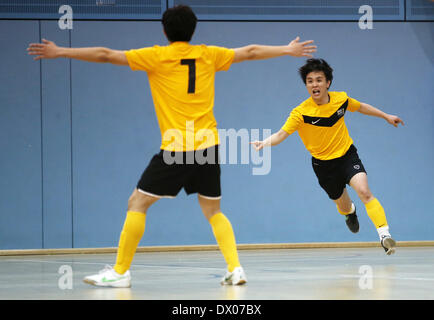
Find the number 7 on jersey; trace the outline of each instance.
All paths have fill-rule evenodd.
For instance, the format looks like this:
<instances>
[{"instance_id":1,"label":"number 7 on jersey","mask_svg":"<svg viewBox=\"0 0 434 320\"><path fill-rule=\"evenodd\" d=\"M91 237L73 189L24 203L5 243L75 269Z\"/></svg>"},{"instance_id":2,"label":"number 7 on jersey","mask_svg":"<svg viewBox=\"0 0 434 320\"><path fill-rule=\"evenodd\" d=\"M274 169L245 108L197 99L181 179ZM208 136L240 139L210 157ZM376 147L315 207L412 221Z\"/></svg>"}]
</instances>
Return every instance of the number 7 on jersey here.
<instances>
[{"instance_id":1,"label":"number 7 on jersey","mask_svg":"<svg viewBox=\"0 0 434 320\"><path fill-rule=\"evenodd\" d=\"M181 65L188 65L188 93L195 93L196 70L196 68L195 59L182 59L181 61Z\"/></svg>"}]
</instances>

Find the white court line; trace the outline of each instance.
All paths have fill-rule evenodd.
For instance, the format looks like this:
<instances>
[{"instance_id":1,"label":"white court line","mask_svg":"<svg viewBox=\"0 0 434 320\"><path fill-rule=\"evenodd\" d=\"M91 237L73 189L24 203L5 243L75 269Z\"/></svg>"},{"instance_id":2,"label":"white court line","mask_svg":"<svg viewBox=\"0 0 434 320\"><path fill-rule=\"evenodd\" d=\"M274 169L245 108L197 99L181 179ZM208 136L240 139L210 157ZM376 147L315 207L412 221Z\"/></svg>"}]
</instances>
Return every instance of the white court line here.
<instances>
[{"instance_id":1,"label":"white court line","mask_svg":"<svg viewBox=\"0 0 434 320\"><path fill-rule=\"evenodd\" d=\"M434 281L434 278L419 278L401 277L397 277L379 276L372 276L372 279L376 279L393 280L400 280L419 281ZM348 278L355 278L359 279L363 276L359 275L341 275L341 277Z\"/></svg>"},{"instance_id":2,"label":"white court line","mask_svg":"<svg viewBox=\"0 0 434 320\"><path fill-rule=\"evenodd\" d=\"M63 261L56 261L34 260L29 260L13 259L9 259L7 260L0 261L1 262L19 262L42 263L60 264L69 265L74 265L72 264L81 265L97 265L104 266L108 263L88 262ZM204 270L202 269L213 270L217 270L221 271L223 269L221 268L202 267L192 266L173 266L155 265L133 264L131 264L131 267L152 268L158 268L163 269L161 268L174 269L199 269Z\"/></svg>"}]
</instances>

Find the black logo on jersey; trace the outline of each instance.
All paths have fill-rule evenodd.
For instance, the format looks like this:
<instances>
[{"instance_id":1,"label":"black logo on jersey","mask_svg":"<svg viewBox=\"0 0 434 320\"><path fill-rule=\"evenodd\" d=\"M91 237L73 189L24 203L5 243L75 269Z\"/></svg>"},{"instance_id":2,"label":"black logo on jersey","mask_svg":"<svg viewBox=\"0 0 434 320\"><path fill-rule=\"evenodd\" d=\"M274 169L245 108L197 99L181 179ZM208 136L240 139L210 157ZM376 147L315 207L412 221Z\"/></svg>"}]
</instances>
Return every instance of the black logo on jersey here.
<instances>
[{"instance_id":1,"label":"black logo on jersey","mask_svg":"<svg viewBox=\"0 0 434 320\"><path fill-rule=\"evenodd\" d=\"M348 104L348 99L347 99L344 104L341 105L335 113L334 113L329 117L328 118L324 117L312 117L304 115L303 114L304 123L310 124L315 126L326 127L331 127L342 117L343 117L346 111Z\"/></svg>"}]
</instances>

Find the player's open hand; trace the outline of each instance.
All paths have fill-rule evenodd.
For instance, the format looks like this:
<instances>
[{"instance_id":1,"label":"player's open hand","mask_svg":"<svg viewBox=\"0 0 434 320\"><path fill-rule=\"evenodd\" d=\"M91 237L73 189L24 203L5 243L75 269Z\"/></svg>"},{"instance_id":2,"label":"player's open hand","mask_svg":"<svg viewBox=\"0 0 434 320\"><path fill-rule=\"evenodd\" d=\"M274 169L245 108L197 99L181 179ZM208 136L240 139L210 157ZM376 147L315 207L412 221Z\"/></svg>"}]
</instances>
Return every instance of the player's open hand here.
<instances>
[{"instance_id":1,"label":"player's open hand","mask_svg":"<svg viewBox=\"0 0 434 320\"><path fill-rule=\"evenodd\" d=\"M47 39L42 39L42 43L31 43L27 49L29 55L35 55L34 60L47 59L57 58L58 47L57 46L54 42L46 40Z\"/></svg>"},{"instance_id":2,"label":"player's open hand","mask_svg":"<svg viewBox=\"0 0 434 320\"><path fill-rule=\"evenodd\" d=\"M256 151L257 151L261 150L264 146L264 142L262 141L253 141L255 142L250 142L250 145L251 143L254 147Z\"/></svg>"},{"instance_id":3,"label":"player's open hand","mask_svg":"<svg viewBox=\"0 0 434 320\"><path fill-rule=\"evenodd\" d=\"M387 115L386 120L389 123L395 127L397 127L399 124L400 122L403 126L404 124L404 123L398 116L392 115Z\"/></svg>"},{"instance_id":4,"label":"player's open hand","mask_svg":"<svg viewBox=\"0 0 434 320\"><path fill-rule=\"evenodd\" d=\"M288 44L288 46L290 50L290 55L296 57L307 57L312 58L312 53L316 52L317 50L316 51L317 46L315 45L311 45L314 41L315 40L310 40L302 42L299 42L300 38L298 36Z\"/></svg>"}]
</instances>

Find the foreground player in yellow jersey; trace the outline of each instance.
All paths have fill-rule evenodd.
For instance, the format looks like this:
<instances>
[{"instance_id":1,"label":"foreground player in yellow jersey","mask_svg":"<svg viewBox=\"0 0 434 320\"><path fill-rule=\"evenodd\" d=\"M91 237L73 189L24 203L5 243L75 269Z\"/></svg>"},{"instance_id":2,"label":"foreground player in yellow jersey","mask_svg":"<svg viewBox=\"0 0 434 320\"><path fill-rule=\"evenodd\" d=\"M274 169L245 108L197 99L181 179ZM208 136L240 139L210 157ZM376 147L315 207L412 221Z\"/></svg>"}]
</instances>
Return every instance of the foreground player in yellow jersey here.
<instances>
[{"instance_id":1,"label":"foreground player in yellow jersey","mask_svg":"<svg viewBox=\"0 0 434 320\"><path fill-rule=\"evenodd\" d=\"M260 150L265 146L273 146L279 144L294 132L298 132L306 148L312 154L312 166L320 185L337 206L338 212L345 216L348 228L356 234L359 230L359 225L356 213L356 209L346 190L346 184L351 186L365 205L367 213L375 226L379 235L381 244L388 255L394 253L396 244L391 236L383 207L370 191L366 172L344 122L344 116L347 110L353 112L357 111L363 114L383 118L389 123L397 127L399 123L404 124L398 116L387 114L369 104L360 102L347 96L345 92L328 92L333 79L332 68L322 59L309 59L305 65L298 70L305 84L310 97L291 111L290 115L281 129L265 140L252 142L256 150Z\"/></svg>"},{"instance_id":2,"label":"foreground player in yellow jersey","mask_svg":"<svg viewBox=\"0 0 434 320\"><path fill-rule=\"evenodd\" d=\"M214 80L216 72L229 70L231 64L249 60L267 59L287 55L298 57L309 57L317 50L312 41L299 42L298 37L287 45L281 46L251 45L235 49L229 49L221 47L189 44L196 26L197 19L190 7L181 5L166 10L162 19L164 32L169 41L169 46L155 46L135 50L121 51L98 47L88 48L67 48L57 47L53 42L45 40L40 44L31 44L28 49L30 55L36 55L35 60L62 57L100 63L109 63L128 66L133 70L138 70L147 72L162 138L160 152L153 157L141 177L128 202L128 211L120 237L115 267L107 267L98 274L86 277L83 281L97 286L128 287L132 284L129 269L137 247L145 229L146 214L150 206L159 199L165 197L174 198L183 187L188 194L198 193L198 200L203 213L210 223L218 245L228 265L228 270L220 283L232 285L241 285L247 281L238 257L234 233L230 222L220 209L220 168L218 160L218 148L219 142L216 121L213 114L214 100Z\"/></svg>"}]
</instances>

